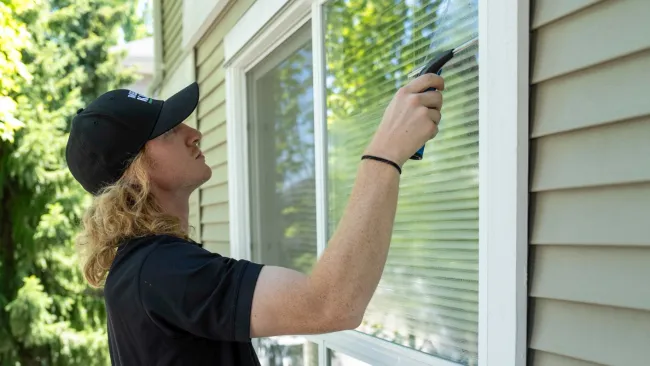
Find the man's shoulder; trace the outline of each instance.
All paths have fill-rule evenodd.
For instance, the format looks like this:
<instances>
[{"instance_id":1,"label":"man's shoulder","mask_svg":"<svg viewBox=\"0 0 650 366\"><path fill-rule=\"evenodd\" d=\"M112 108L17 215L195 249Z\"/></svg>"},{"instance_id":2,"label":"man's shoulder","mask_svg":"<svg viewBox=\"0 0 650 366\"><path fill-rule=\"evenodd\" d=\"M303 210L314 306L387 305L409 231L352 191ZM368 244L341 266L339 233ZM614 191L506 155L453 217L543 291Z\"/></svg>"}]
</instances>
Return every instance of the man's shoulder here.
<instances>
[{"instance_id":1,"label":"man's shoulder","mask_svg":"<svg viewBox=\"0 0 650 366\"><path fill-rule=\"evenodd\" d=\"M153 250L174 251L197 250L204 251L202 245L190 239L187 239L170 235L163 234L159 235L151 235L140 237L131 238L123 241L118 248L118 255L122 253L126 254L127 253L131 254L135 252L144 251L148 252Z\"/></svg>"},{"instance_id":2,"label":"man's shoulder","mask_svg":"<svg viewBox=\"0 0 650 366\"><path fill-rule=\"evenodd\" d=\"M200 253L202 254L210 252L202 248L202 246L194 241L170 235L149 235L147 236L137 237L124 240L118 247L115 259L112 268L112 273L119 269L123 272L129 268L135 269L139 272L145 262L149 261L149 257L155 257L159 260L165 257L176 260L185 256Z\"/></svg>"}]
</instances>

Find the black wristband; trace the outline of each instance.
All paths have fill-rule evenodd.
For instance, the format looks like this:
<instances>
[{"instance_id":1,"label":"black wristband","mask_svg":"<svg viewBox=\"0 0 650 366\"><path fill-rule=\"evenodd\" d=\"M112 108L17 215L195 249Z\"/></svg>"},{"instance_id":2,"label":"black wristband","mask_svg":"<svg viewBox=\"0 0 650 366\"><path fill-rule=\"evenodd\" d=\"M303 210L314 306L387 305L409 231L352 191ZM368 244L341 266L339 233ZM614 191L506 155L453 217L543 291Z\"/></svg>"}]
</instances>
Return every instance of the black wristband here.
<instances>
[{"instance_id":1,"label":"black wristband","mask_svg":"<svg viewBox=\"0 0 650 366\"><path fill-rule=\"evenodd\" d=\"M397 169L400 175L401 175L402 171L399 165L394 162L380 157L369 155L363 155L361 159L361 160L368 159L379 161L393 166Z\"/></svg>"}]
</instances>

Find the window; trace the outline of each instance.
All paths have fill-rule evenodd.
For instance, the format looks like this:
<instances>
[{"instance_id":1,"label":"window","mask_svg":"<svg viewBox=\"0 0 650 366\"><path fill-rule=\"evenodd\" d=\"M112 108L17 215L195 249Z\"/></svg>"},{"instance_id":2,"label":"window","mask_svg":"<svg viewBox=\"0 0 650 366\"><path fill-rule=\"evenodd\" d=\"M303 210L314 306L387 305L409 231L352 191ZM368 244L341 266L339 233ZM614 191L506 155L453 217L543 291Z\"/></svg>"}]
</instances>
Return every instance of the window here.
<instances>
[{"instance_id":1,"label":"window","mask_svg":"<svg viewBox=\"0 0 650 366\"><path fill-rule=\"evenodd\" d=\"M527 176L528 144L528 2L508 0L488 4L488 0L267 0L254 2L224 39L228 136L228 170L231 248L233 256L309 272L338 224L354 181L360 156L380 121L386 106L399 87L408 82L408 74L441 50L459 46L481 32L481 62L479 68L479 47L467 48L443 68L446 90L439 135L427 144L422 161L411 161L404 167L391 249L385 271L361 326L353 331L298 337L278 337L253 340L263 364L341 365L522 366L526 361Z\"/></svg>"},{"instance_id":2,"label":"window","mask_svg":"<svg viewBox=\"0 0 650 366\"><path fill-rule=\"evenodd\" d=\"M317 253L316 238L316 208L314 166L314 125L312 79L312 63L310 23L308 22L247 74L248 91L249 155L250 160L249 171L251 195L251 243L252 259L262 263L287 267L308 273L315 262Z\"/></svg>"},{"instance_id":3,"label":"window","mask_svg":"<svg viewBox=\"0 0 650 366\"><path fill-rule=\"evenodd\" d=\"M252 260L270 265L277 265L308 273L315 262L317 253L316 238L314 158L312 62L310 23L307 23L247 73L249 142L248 146L251 214L251 248ZM312 343L298 337L274 337L255 340L259 358L264 366L318 366L318 348Z\"/></svg>"},{"instance_id":4,"label":"window","mask_svg":"<svg viewBox=\"0 0 650 366\"><path fill-rule=\"evenodd\" d=\"M445 101L439 135L427 144L422 161L410 161L404 168L393 238L385 271L359 331L407 347L466 365L477 365L478 351L478 76L477 46L456 56L453 64L443 70L446 82ZM326 87L329 229L330 236L339 222L355 179L358 160L382 117L385 108L399 87L408 82L407 74L432 56L431 43L448 50L476 36L478 29L477 3L469 2L462 7L451 8L445 0L408 1L378 0L363 2L336 0L324 4L324 43L326 62Z\"/></svg>"},{"instance_id":5,"label":"window","mask_svg":"<svg viewBox=\"0 0 650 366\"><path fill-rule=\"evenodd\" d=\"M288 337L277 337L265 338L258 340L256 347L256 352L262 366L318 366L319 358L319 352L318 345L312 342L308 341L301 337Z\"/></svg>"},{"instance_id":6,"label":"window","mask_svg":"<svg viewBox=\"0 0 650 366\"><path fill-rule=\"evenodd\" d=\"M331 350L328 350L328 366L370 366L369 364L361 361L345 354Z\"/></svg>"}]
</instances>

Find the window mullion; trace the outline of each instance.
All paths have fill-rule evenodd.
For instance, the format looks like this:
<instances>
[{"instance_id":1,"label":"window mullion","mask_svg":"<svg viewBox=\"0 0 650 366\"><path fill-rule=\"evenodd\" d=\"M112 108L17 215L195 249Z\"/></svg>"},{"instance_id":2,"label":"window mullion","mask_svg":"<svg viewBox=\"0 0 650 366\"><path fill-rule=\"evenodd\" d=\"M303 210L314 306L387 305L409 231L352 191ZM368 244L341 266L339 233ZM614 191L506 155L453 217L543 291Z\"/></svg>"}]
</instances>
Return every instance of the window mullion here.
<instances>
[{"instance_id":1,"label":"window mullion","mask_svg":"<svg viewBox=\"0 0 650 366\"><path fill-rule=\"evenodd\" d=\"M325 98L325 74L324 43L322 9L320 1L314 0L312 4L312 41L313 75L314 119L314 138L316 191L317 243L317 251L319 259L327 245L328 237L328 216L327 193L327 132Z\"/></svg>"}]
</instances>

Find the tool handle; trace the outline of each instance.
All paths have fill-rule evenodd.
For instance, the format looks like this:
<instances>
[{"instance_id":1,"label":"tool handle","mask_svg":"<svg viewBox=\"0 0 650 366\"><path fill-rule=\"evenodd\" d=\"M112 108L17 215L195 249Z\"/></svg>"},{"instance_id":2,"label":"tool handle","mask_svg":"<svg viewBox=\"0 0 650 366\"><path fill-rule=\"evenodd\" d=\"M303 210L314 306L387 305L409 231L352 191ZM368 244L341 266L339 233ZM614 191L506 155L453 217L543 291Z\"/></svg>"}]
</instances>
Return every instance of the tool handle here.
<instances>
[{"instance_id":1,"label":"tool handle","mask_svg":"<svg viewBox=\"0 0 650 366\"><path fill-rule=\"evenodd\" d=\"M418 75L418 77L425 74L430 73L434 73L440 75L443 67L447 62L453 58L454 54L454 49L446 50L440 57L434 59L422 69ZM410 160L422 160L425 146L422 146L416 153L411 156ZM427 91L435 90L435 88L429 88Z\"/></svg>"},{"instance_id":2,"label":"tool handle","mask_svg":"<svg viewBox=\"0 0 650 366\"><path fill-rule=\"evenodd\" d=\"M410 157L411 160L422 160L423 158L424 150L425 146L422 146L419 150ZM440 75L442 71L442 69L438 69L436 73L438 75ZM433 88L430 88L425 91L434 91L437 89Z\"/></svg>"},{"instance_id":3,"label":"tool handle","mask_svg":"<svg viewBox=\"0 0 650 366\"><path fill-rule=\"evenodd\" d=\"M451 49L446 51L441 55L437 58L433 59L426 67L422 69L418 75L418 77L425 74L432 73L439 75L442 68L447 62L453 58L455 50Z\"/></svg>"}]
</instances>

